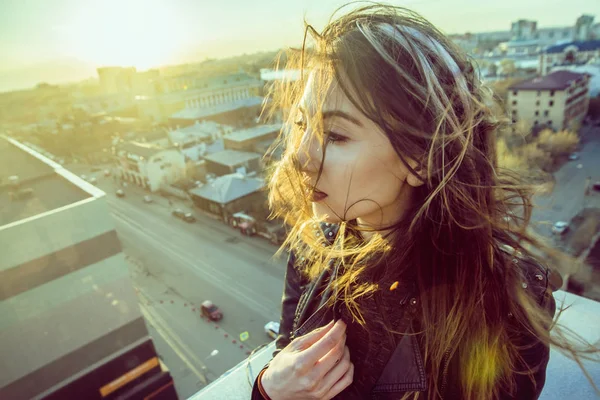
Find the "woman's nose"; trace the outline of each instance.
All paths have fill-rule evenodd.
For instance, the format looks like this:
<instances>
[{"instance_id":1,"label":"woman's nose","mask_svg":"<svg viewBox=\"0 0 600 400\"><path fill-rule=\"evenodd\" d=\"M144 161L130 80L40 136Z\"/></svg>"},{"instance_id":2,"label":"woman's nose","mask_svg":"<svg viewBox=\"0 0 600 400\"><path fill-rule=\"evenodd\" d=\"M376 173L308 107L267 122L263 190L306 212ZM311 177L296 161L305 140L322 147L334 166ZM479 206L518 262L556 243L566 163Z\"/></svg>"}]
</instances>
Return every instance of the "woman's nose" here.
<instances>
[{"instance_id":1,"label":"woman's nose","mask_svg":"<svg viewBox=\"0 0 600 400\"><path fill-rule=\"evenodd\" d=\"M322 161L321 144L314 134L307 131L303 136L299 147L297 157L301 171L306 172L318 172L320 164Z\"/></svg>"}]
</instances>

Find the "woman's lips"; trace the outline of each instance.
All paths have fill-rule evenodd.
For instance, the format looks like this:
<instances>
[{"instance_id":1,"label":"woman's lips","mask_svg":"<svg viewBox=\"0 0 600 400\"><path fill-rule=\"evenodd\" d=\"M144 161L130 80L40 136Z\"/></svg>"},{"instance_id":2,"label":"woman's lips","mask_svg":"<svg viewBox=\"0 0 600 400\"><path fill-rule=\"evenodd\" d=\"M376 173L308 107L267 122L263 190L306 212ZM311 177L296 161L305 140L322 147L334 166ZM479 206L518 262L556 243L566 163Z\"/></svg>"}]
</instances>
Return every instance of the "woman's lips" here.
<instances>
[{"instance_id":1,"label":"woman's lips","mask_svg":"<svg viewBox=\"0 0 600 400\"><path fill-rule=\"evenodd\" d=\"M325 193L314 189L311 194L311 201L314 202L319 202L325 199L328 195Z\"/></svg>"}]
</instances>

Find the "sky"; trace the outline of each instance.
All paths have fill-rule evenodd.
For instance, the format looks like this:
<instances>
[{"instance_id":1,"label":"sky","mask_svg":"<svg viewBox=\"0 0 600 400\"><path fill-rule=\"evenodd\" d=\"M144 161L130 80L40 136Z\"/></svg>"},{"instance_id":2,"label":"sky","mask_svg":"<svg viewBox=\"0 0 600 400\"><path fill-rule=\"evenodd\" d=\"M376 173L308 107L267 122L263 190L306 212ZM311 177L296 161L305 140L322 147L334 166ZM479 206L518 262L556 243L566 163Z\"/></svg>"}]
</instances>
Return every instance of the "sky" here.
<instances>
[{"instance_id":1,"label":"sky","mask_svg":"<svg viewBox=\"0 0 600 400\"><path fill-rule=\"evenodd\" d=\"M76 79L83 73L92 74L97 66L113 65L134 66L140 70L167 64L174 64L262 51L272 51L283 47L299 45L302 38L304 17L319 30L338 6L345 4L346 0L99 0L0 0L0 89L26 81L53 80L52 76L72 75ZM396 0L389 3L407 7L419 12L446 33L455 33L508 30L512 21L523 18L538 20L539 27L573 25L577 17L583 13L595 15L600 21L600 0L505 0L501 1L463 0Z\"/></svg>"}]
</instances>

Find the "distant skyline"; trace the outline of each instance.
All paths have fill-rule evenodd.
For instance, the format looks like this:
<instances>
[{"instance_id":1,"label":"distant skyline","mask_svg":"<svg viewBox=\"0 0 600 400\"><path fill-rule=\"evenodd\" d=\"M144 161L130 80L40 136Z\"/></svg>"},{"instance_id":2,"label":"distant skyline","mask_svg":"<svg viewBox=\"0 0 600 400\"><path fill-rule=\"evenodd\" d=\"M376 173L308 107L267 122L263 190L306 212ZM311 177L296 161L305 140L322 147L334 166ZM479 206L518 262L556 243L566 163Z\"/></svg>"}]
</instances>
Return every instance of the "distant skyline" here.
<instances>
[{"instance_id":1,"label":"distant skyline","mask_svg":"<svg viewBox=\"0 0 600 400\"><path fill-rule=\"evenodd\" d=\"M348 1L336 0L217 0L0 0L0 91L35 85L39 81L57 83L67 80L77 80L94 76L96 67L108 65L134 66L140 70L165 65L199 61L208 57L218 58L260 51L272 51L283 47L298 45L302 38L303 17L320 30L334 10ZM538 27L572 26L580 14L591 14L600 19L600 1L588 0L505 0L499 3L486 3L475 0L408 0L387 2L410 8L420 13L447 34L458 33L509 30L511 22L520 19L538 20Z\"/></svg>"}]
</instances>

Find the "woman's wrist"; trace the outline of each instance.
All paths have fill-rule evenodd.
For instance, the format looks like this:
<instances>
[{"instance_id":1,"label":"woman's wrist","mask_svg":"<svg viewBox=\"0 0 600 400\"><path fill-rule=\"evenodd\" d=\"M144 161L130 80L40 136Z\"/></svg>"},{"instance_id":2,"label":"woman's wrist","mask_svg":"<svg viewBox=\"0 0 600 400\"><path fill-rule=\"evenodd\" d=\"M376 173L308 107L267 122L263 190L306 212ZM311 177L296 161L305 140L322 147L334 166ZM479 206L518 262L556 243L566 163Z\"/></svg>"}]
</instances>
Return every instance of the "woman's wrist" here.
<instances>
[{"instance_id":1,"label":"woman's wrist","mask_svg":"<svg viewBox=\"0 0 600 400\"><path fill-rule=\"evenodd\" d=\"M266 380L263 380L264 375L268 368L268 366L262 369L257 377L257 383L259 391L264 399L267 400L272 400L264 384Z\"/></svg>"}]
</instances>

